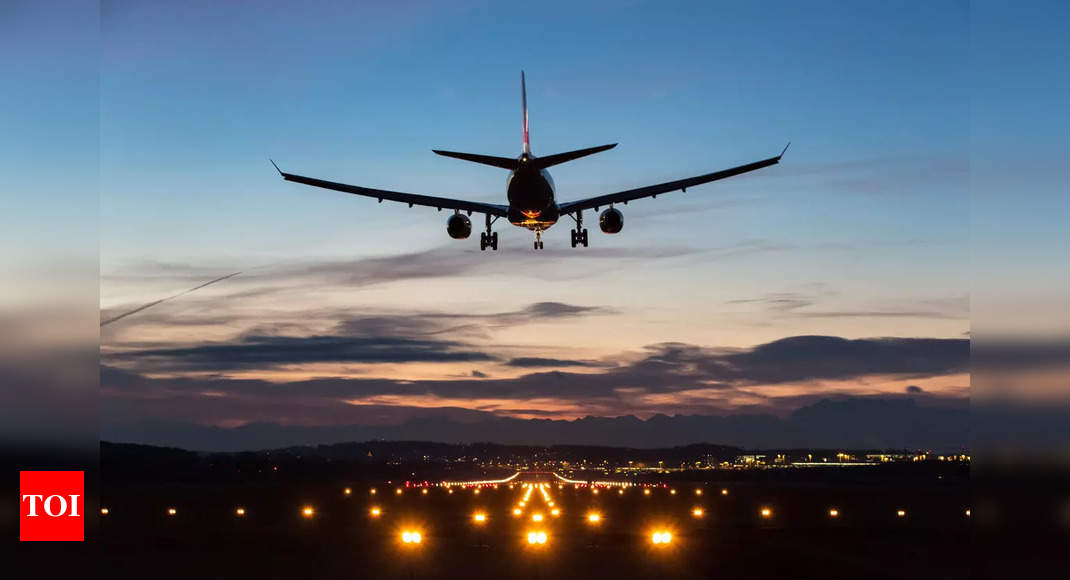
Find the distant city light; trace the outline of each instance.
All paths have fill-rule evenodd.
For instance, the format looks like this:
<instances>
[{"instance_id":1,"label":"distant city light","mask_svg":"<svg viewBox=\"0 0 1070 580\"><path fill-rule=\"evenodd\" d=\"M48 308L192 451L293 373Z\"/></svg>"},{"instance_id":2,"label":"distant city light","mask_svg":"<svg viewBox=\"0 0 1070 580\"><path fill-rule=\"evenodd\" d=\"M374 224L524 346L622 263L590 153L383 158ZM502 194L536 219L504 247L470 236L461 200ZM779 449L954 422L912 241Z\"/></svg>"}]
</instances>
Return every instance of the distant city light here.
<instances>
[{"instance_id":1,"label":"distant city light","mask_svg":"<svg viewBox=\"0 0 1070 580\"><path fill-rule=\"evenodd\" d=\"M372 507L369 512L372 517L379 517L381 514L381 509L378 507Z\"/></svg>"},{"instance_id":2,"label":"distant city light","mask_svg":"<svg viewBox=\"0 0 1070 580\"><path fill-rule=\"evenodd\" d=\"M692 510L692 515L697 518L699 518L703 516L704 515L704 511L701 507L697 507Z\"/></svg>"}]
</instances>

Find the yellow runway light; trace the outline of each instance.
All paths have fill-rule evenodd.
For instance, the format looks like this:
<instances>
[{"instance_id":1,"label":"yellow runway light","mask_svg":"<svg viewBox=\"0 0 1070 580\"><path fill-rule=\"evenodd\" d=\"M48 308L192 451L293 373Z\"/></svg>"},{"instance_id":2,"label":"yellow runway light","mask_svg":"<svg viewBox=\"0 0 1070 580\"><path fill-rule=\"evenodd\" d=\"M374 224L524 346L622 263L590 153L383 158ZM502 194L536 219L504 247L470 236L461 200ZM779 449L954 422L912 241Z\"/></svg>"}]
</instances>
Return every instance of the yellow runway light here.
<instances>
[{"instance_id":1,"label":"yellow runway light","mask_svg":"<svg viewBox=\"0 0 1070 580\"><path fill-rule=\"evenodd\" d=\"M532 515L532 521L536 522L540 522L543 521L543 515L539 513L537 513Z\"/></svg>"},{"instance_id":2,"label":"yellow runway light","mask_svg":"<svg viewBox=\"0 0 1070 580\"><path fill-rule=\"evenodd\" d=\"M704 509L696 507L692 510L692 514L694 518L699 518L703 517L704 513Z\"/></svg>"},{"instance_id":3,"label":"yellow runway light","mask_svg":"<svg viewBox=\"0 0 1070 580\"><path fill-rule=\"evenodd\" d=\"M653 544L663 546L670 544L672 540L672 533L668 531L657 531L652 534L651 539Z\"/></svg>"},{"instance_id":4,"label":"yellow runway light","mask_svg":"<svg viewBox=\"0 0 1070 580\"><path fill-rule=\"evenodd\" d=\"M596 524L600 522L601 518L600 514L596 512L592 512L587 515L587 521L592 524Z\"/></svg>"},{"instance_id":5,"label":"yellow runway light","mask_svg":"<svg viewBox=\"0 0 1070 580\"><path fill-rule=\"evenodd\" d=\"M369 512L372 517L379 517L381 514L381 509L378 507L372 507Z\"/></svg>"},{"instance_id":6,"label":"yellow runway light","mask_svg":"<svg viewBox=\"0 0 1070 580\"><path fill-rule=\"evenodd\" d=\"M308 518L313 516L315 512L313 508L309 506L307 506L302 509L302 513L304 517Z\"/></svg>"},{"instance_id":7,"label":"yellow runway light","mask_svg":"<svg viewBox=\"0 0 1070 580\"><path fill-rule=\"evenodd\" d=\"M534 545L541 545L546 544L547 540L547 534L542 531L532 531L527 534L527 540L529 544Z\"/></svg>"},{"instance_id":8,"label":"yellow runway light","mask_svg":"<svg viewBox=\"0 0 1070 580\"><path fill-rule=\"evenodd\" d=\"M418 531L409 531L407 530L402 532L401 538L403 543L408 544L420 544L422 541L422 534Z\"/></svg>"},{"instance_id":9,"label":"yellow runway light","mask_svg":"<svg viewBox=\"0 0 1070 580\"><path fill-rule=\"evenodd\" d=\"M473 515L473 520L477 523L484 523L486 520L486 514L482 512L478 512Z\"/></svg>"}]
</instances>

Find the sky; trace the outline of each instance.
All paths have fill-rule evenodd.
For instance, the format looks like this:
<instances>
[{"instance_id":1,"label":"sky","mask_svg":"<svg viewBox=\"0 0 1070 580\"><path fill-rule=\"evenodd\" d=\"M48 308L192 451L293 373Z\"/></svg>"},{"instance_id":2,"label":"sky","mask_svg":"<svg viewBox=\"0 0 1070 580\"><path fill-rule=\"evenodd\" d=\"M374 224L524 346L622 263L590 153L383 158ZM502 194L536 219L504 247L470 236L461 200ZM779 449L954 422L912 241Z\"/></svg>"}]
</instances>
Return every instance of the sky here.
<instances>
[{"instance_id":1,"label":"sky","mask_svg":"<svg viewBox=\"0 0 1070 580\"><path fill-rule=\"evenodd\" d=\"M99 167L99 251L101 321L176 296L100 328L102 423L179 422L228 428L260 422L315 426L399 421L431 411L464 409L503 417L571 419L587 416L766 412L782 416L826 397L900 397L934 405L969 397L971 223L998 221L998 208L971 213L971 182L1002 157L1000 147L977 147L976 136L1002 134L999 123L978 123L977 109L1002 110L1000 75L979 74L977 55L1012 59L978 44L977 30L1000 27L969 3L806 3L540 3L540 9L479 2L324 3L104 2L91 38L99 53L97 95L62 90L64 71L51 70L57 87L39 100L93 102L61 117L23 113L14 123L99 133L99 155L82 168ZM499 224L500 251L480 253L476 239L450 240L444 214L282 182L268 158L287 171L373 187L505 204L505 171L435 156L432 147L512 157L520 153L520 70L526 71L532 148L536 156L619 141L618 148L553 168L559 202L681 178L770 157L792 142L780 166L626 206L624 232L611 237L591 227L590 248L570 248L566 221L547 231L542 252L531 251L531 232ZM1051 131L1016 155L1048 197L1055 197ZM1055 103L1040 94L1036 109L1021 111L1020 124L1042 126ZM74 32L50 51L77 57ZM1012 235L1042 241L1037 229L1018 225ZM1056 42L1057 32L1041 25L1034 42ZM18 165L18 146L8 143L5 158ZM999 29L1012 43L1025 37ZM52 188L76 187L59 177Z\"/></svg>"}]
</instances>

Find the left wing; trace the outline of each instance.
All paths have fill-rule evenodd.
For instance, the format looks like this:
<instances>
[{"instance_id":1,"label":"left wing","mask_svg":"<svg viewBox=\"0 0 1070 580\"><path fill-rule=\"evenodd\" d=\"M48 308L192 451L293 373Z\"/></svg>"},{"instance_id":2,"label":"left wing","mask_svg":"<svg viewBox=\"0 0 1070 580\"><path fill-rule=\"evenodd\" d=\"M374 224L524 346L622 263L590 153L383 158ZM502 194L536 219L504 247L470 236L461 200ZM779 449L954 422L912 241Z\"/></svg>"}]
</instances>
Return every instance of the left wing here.
<instances>
[{"instance_id":1,"label":"left wing","mask_svg":"<svg viewBox=\"0 0 1070 580\"><path fill-rule=\"evenodd\" d=\"M671 192L678 190L686 191L686 188L734 176L777 164L787 150L787 145L778 156L759 161L715 172L665 183L628 190L561 204L559 208L561 215L587 209L598 209L599 207L615 203L625 203L629 201L646 197L655 197L660 194Z\"/></svg>"},{"instance_id":2,"label":"left wing","mask_svg":"<svg viewBox=\"0 0 1070 580\"><path fill-rule=\"evenodd\" d=\"M380 203L384 200L406 203L411 207L415 205L464 211L470 213L482 213L494 216L505 217L508 213L508 206L494 204L399 192L350 185L282 172L272 160L272 163L284 180L378 199Z\"/></svg>"}]
</instances>

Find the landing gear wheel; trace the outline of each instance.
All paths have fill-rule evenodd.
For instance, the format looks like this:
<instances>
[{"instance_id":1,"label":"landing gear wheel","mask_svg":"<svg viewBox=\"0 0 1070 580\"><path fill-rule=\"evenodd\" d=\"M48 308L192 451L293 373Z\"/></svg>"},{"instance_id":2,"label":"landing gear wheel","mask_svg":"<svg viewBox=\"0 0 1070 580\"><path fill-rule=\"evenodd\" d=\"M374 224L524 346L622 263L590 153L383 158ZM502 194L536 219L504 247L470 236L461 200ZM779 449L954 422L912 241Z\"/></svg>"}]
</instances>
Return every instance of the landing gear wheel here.
<instances>
[{"instance_id":1,"label":"landing gear wheel","mask_svg":"<svg viewBox=\"0 0 1070 580\"><path fill-rule=\"evenodd\" d=\"M498 235L497 231L492 233L481 233L480 247L481 251L485 251L488 247L496 251L498 250Z\"/></svg>"},{"instance_id":2,"label":"landing gear wheel","mask_svg":"<svg viewBox=\"0 0 1070 580\"><path fill-rule=\"evenodd\" d=\"M494 251L498 251L498 234L499 233L495 232L490 235L489 245Z\"/></svg>"},{"instance_id":3,"label":"landing gear wheel","mask_svg":"<svg viewBox=\"0 0 1070 580\"><path fill-rule=\"evenodd\" d=\"M586 228L581 229L575 229L571 231L571 246L574 248L581 244L585 247L588 247L588 232Z\"/></svg>"}]
</instances>

